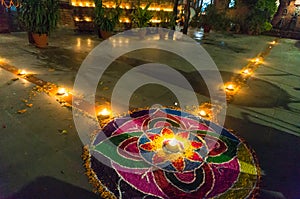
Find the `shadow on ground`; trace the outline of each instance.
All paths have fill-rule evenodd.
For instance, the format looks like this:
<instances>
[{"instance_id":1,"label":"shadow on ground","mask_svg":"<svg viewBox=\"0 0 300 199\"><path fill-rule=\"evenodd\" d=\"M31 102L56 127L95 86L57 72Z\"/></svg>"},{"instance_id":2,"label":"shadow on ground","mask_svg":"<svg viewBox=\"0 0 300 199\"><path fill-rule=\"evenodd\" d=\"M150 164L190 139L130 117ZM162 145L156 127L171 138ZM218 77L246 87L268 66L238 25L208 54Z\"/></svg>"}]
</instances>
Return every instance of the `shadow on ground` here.
<instances>
[{"instance_id":1,"label":"shadow on ground","mask_svg":"<svg viewBox=\"0 0 300 199\"><path fill-rule=\"evenodd\" d=\"M222 85L216 85L216 75L221 74L224 83L232 80L230 79L238 74L225 71L210 71L202 70L200 75L198 71L185 59L173 53L155 49L145 49L133 51L116 59L105 71L100 81L103 87L111 88L111 90L107 90L109 99L111 97L110 93L120 78L128 71L137 66L148 63L160 63L168 65L180 73L189 81L195 92L206 97L210 97L207 85L211 85L217 88L212 89L222 89ZM237 105L249 107L271 108L276 107L281 107L293 111L289 107L289 103L299 103L300 100L294 99L287 92L276 85L258 78L256 77L251 77L246 83L238 92L234 97L234 100L230 103ZM172 74L163 74L159 77L155 74L144 74L156 78L162 78L159 80L178 86L182 85L172 78ZM209 82L205 82L203 77L201 75L205 75L205 79ZM171 58L166 61L165 57ZM288 75L294 75L292 74L286 74L288 79Z\"/></svg>"},{"instance_id":2,"label":"shadow on ground","mask_svg":"<svg viewBox=\"0 0 300 199\"><path fill-rule=\"evenodd\" d=\"M99 196L93 193L86 190L67 183L57 179L50 177L46 176L44 177L40 177L35 180L24 187L18 192L4 199L39 199L37 198L46 199L97 199L100 197Z\"/></svg>"},{"instance_id":3,"label":"shadow on ground","mask_svg":"<svg viewBox=\"0 0 300 199\"><path fill-rule=\"evenodd\" d=\"M237 134L244 139L245 139L250 146L256 153L262 173L261 189L259 199L274 199L278 198L282 199L286 198L291 199L299 199L300 193L300 184L298 183L300 178L300 166L299 161L300 147L300 139L296 136L268 127L252 123L246 115L244 115L245 119L239 119L231 117L226 117L225 127L236 130Z\"/></svg>"}]
</instances>

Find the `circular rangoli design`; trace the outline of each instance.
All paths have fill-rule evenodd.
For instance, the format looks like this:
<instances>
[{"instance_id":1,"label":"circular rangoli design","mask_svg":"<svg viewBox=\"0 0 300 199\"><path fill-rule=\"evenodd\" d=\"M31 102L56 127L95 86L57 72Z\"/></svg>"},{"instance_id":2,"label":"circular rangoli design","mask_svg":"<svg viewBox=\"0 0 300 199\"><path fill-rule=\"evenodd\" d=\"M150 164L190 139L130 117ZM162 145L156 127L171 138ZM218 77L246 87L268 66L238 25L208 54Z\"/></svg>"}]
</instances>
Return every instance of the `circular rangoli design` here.
<instances>
[{"instance_id":1,"label":"circular rangoli design","mask_svg":"<svg viewBox=\"0 0 300 199\"><path fill-rule=\"evenodd\" d=\"M257 162L254 154L242 140L225 129L209 121L204 120L191 114L171 109L151 109L134 112L129 116L114 119L105 125L102 130L96 135L92 144L87 151L89 155L85 156L87 172L91 180L97 187L102 197L121 198L174 198L178 199L195 198L254 198L257 193L260 176Z\"/></svg>"}]
</instances>

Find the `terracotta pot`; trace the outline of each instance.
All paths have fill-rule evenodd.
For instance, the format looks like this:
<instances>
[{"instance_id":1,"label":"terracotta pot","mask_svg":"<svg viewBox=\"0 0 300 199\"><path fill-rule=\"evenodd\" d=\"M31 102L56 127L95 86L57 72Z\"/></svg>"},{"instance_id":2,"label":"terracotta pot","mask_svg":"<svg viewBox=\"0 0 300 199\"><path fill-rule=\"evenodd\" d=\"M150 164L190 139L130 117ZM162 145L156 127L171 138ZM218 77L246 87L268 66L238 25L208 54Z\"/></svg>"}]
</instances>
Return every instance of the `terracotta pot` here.
<instances>
[{"instance_id":1,"label":"terracotta pot","mask_svg":"<svg viewBox=\"0 0 300 199\"><path fill-rule=\"evenodd\" d=\"M35 46L39 48L46 48L48 45L48 35L46 34L40 34L32 33L32 38L33 36Z\"/></svg>"},{"instance_id":2,"label":"terracotta pot","mask_svg":"<svg viewBox=\"0 0 300 199\"><path fill-rule=\"evenodd\" d=\"M103 39L106 39L110 37L111 35L112 37L112 32L111 32L100 30L100 34Z\"/></svg>"}]
</instances>

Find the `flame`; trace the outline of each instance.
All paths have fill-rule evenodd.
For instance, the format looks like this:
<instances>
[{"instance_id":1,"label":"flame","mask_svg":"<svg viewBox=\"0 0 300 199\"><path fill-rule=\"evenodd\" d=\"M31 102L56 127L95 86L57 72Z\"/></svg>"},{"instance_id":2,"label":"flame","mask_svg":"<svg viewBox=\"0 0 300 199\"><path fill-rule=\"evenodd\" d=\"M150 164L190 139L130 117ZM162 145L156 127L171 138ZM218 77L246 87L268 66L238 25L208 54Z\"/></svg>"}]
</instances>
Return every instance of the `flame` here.
<instances>
[{"instance_id":1,"label":"flame","mask_svg":"<svg viewBox=\"0 0 300 199\"><path fill-rule=\"evenodd\" d=\"M67 96L68 94L66 89L62 87L60 87L59 89L58 87L57 94L59 95L63 95Z\"/></svg>"},{"instance_id":2,"label":"flame","mask_svg":"<svg viewBox=\"0 0 300 199\"><path fill-rule=\"evenodd\" d=\"M111 110L110 112L107 108L105 108L100 111L98 113L99 116L109 116L111 114Z\"/></svg>"},{"instance_id":3,"label":"flame","mask_svg":"<svg viewBox=\"0 0 300 199\"><path fill-rule=\"evenodd\" d=\"M207 114L205 110L200 110L199 114L201 115L199 116L204 116L202 117L207 116Z\"/></svg>"},{"instance_id":4,"label":"flame","mask_svg":"<svg viewBox=\"0 0 300 199\"><path fill-rule=\"evenodd\" d=\"M17 73L20 75L26 75L26 71L24 70L22 70Z\"/></svg>"},{"instance_id":5,"label":"flame","mask_svg":"<svg viewBox=\"0 0 300 199\"><path fill-rule=\"evenodd\" d=\"M235 85L231 83L230 83L226 85L225 88L226 90L231 91L235 90Z\"/></svg>"}]
</instances>

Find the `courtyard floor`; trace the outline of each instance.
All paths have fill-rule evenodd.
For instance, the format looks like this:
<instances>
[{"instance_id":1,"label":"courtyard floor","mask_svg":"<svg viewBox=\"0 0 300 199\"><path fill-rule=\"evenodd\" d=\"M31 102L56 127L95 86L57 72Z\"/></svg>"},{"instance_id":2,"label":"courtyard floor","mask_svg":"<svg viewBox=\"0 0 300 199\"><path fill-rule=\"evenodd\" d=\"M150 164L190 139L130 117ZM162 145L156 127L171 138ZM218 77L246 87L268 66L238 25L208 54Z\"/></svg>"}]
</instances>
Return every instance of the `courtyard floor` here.
<instances>
[{"instance_id":1,"label":"courtyard floor","mask_svg":"<svg viewBox=\"0 0 300 199\"><path fill-rule=\"evenodd\" d=\"M44 93L34 90L35 85L0 67L0 177L0 199L51 198L98 198L92 191L92 187L84 173L83 163L81 157L83 145L76 130L73 119L72 111L58 103L55 98ZM259 198L265 199L282 198L297 199L300 195L300 137L300 41L280 38L276 44L257 69L254 74L227 105L225 128L231 129L244 139L256 153L262 172L261 190ZM23 32L7 34L0 34L0 60L5 63L30 72L39 79L72 89L76 75L83 61L87 56L102 40L95 35L81 34L68 30L58 30L49 37L49 49L39 49L28 43L27 34ZM268 46L275 38L267 36L253 36L211 33L196 41L210 54L216 64L222 76L224 83L228 81L254 58ZM167 106L174 105L176 98L168 89L152 85L136 91L131 99L130 104L132 108L146 107L157 103ZM133 53L119 63L122 67L105 73L97 89L96 99L100 101L108 101L111 96L113 87L126 69L126 64L147 59L147 52L141 55ZM200 88L196 92L199 101L205 102L210 98L204 90ZM189 72L182 68L188 80L200 85ZM167 61L171 57L164 57Z\"/></svg>"}]
</instances>

